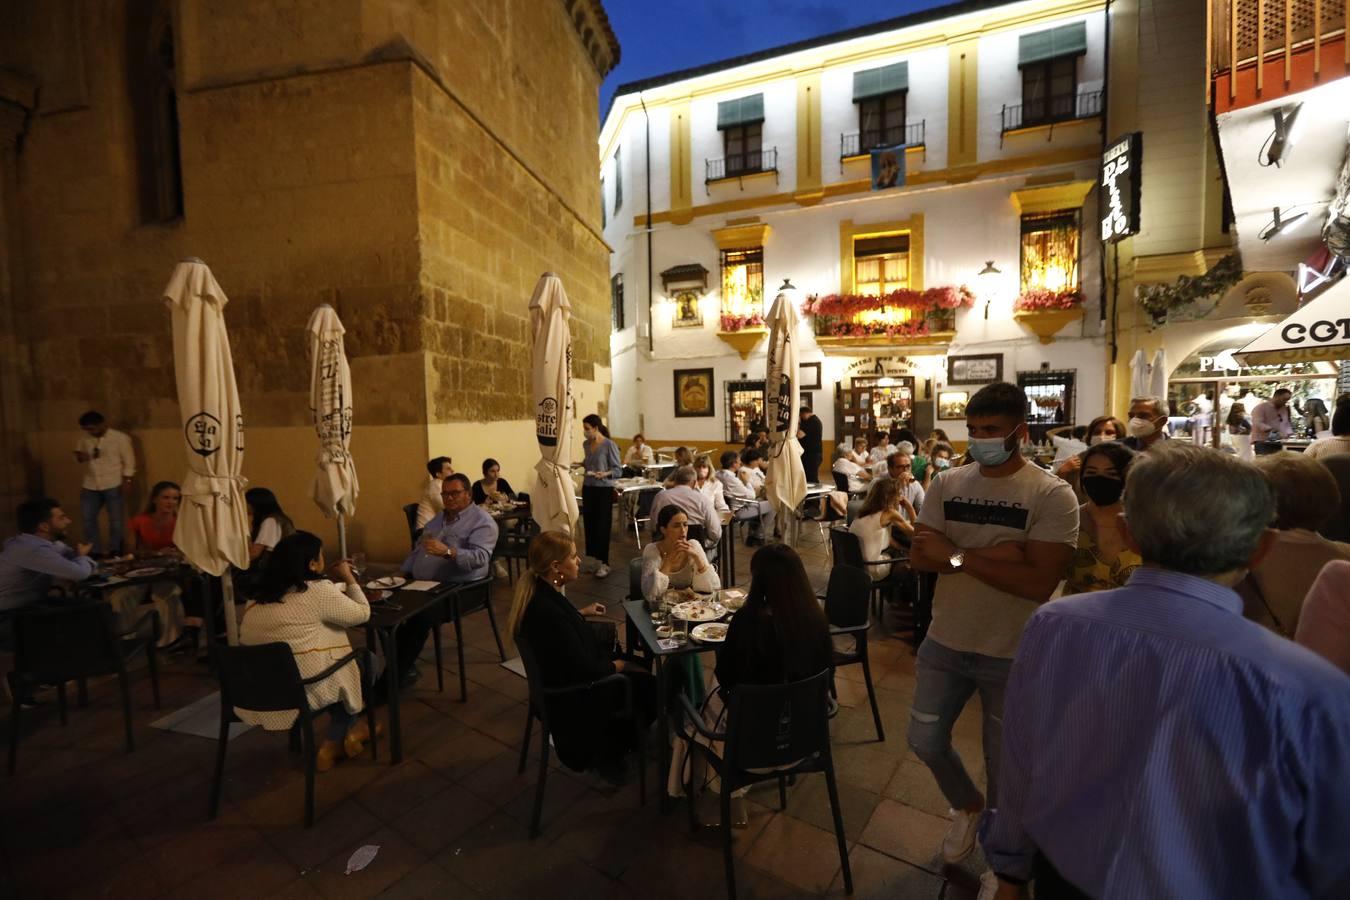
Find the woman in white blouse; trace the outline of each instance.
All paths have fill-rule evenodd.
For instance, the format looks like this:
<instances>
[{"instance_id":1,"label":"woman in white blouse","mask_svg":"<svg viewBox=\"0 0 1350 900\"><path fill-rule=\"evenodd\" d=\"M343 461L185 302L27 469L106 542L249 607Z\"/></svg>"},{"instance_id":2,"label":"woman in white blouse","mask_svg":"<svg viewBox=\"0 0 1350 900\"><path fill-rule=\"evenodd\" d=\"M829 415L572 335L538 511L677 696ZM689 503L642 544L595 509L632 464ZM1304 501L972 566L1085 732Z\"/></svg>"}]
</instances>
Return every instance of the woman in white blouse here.
<instances>
[{"instance_id":1,"label":"woman in white blouse","mask_svg":"<svg viewBox=\"0 0 1350 900\"><path fill-rule=\"evenodd\" d=\"M302 678L314 676L352 652L346 629L366 623L371 613L368 603L346 560L336 563L331 570L344 583L342 588L323 577L324 559L321 540L310 532L300 531L279 540L266 562L253 599L245 609L240 626L240 644L257 645L278 642L289 643ZM357 757L370 737L366 723L358 718L364 707L360 670L355 660L319 682L305 686L310 709L329 713L328 734L316 754L316 770L328 771L341 756ZM287 730L296 722L297 711L253 711L236 708L240 720L271 730Z\"/></svg>"},{"instance_id":2,"label":"woman in white blouse","mask_svg":"<svg viewBox=\"0 0 1350 900\"><path fill-rule=\"evenodd\" d=\"M715 511L720 514L729 512L729 506L725 497L725 490L722 483L715 475L709 454L700 454L694 458L694 468L696 475L695 488L709 498Z\"/></svg>"},{"instance_id":3,"label":"woman in white blouse","mask_svg":"<svg viewBox=\"0 0 1350 900\"><path fill-rule=\"evenodd\" d=\"M660 540L649 543L643 550L641 584L644 598L651 600L659 597L668 589L691 588L698 592L709 593L720 589L720 577L709 563L703 550L697 541L688 541L688 518L684 511L671 505L662 508L658 516L657 526L662 536Z\"/></svg>"},{"instance_id":4,"label":"woman in white blouse","mask_svg":"<svg viewBox=\"0 0 1350 900\"><path fill-rule=\"evenodd\" d=\"M874 482L862 506L849 527L850 532L858 537L864 561L882 559L885 551L889 549L904 551L891 529L898 529L908 536L913 536L915 512L912 505L901 493L901 483L897 480L888 478ZM875 582L890 576L890 565L870 565L865 568Z\"/></svg>"}]
</instances>

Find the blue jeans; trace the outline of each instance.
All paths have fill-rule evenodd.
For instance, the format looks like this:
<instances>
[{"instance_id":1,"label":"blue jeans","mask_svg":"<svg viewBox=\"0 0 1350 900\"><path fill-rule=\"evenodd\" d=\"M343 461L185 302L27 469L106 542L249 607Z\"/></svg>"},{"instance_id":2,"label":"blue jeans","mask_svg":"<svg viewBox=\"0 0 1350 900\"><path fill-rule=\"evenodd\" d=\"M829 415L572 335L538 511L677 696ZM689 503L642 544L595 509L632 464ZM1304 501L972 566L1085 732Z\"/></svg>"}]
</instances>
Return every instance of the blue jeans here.
<instances>
[{"instance_id":1,"label":"blue jeans","mask_svg":"<svg viewBox=\"0 0 1350 900\"><path fill-rule=\"evenodd\" d=\"M996 807L1004 694L1013 660L955 651L938 643L930 637L924 640L917 653L916 685L908 732L908 745L930 769L951 807L960 810L979 805L981 795L951 743L952 726L972 694L979 691L983 712L982 732L987 784L986 806Z\"/></svg>"},{"instance_id":2,"label":"blue jeans","mask_svg":"<svg viewBox=\"0 0 1350 900\"><path fill-rule=\"evenodd\" d=\"M84 539L93 545L92 553L122 553L124 545L124 536L125 514L124 499L120 486L100 491L87 489L81 489L81 507ZM105 550L101 537L99 523L99 512L103 506L107 506L109 521L109 547Z\"/></svg>"}]
</instances>

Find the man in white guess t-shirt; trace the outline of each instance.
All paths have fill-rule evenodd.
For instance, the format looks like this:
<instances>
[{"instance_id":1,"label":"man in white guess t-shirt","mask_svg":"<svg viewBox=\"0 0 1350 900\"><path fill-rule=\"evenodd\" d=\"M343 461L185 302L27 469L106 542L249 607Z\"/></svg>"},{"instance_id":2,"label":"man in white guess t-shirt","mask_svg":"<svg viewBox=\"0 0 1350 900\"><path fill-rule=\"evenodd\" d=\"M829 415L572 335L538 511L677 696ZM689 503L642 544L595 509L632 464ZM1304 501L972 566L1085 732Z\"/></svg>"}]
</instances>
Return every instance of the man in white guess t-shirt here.
<instances>
[{"instance_id":1,"label":"man in white guess t-shirt","mask_svg":"<svg viewBox=\"0 0 1350 900\"><path fill-rule=\"evenodd\" d=\"M931 626L918 651L917 680L908 735L910 747L928 765L953 810L953 822L942 845L943 857L954 864L971 852L986 798L974 783L951 744L952 726L971 695L978 691L981 698L988 805L996 805L1004 689L1023 627L1036 608L1050 597L1068 568L1077 539L1079 505L1069 484L1023 459L1018 447L1026 438L1026 395L1015 385L999 383L985 386L972 397L966 409L971 464L941 472L929 486L913 540L912 563L917 570L939 573Z\"/></svg>"}]
</instances>

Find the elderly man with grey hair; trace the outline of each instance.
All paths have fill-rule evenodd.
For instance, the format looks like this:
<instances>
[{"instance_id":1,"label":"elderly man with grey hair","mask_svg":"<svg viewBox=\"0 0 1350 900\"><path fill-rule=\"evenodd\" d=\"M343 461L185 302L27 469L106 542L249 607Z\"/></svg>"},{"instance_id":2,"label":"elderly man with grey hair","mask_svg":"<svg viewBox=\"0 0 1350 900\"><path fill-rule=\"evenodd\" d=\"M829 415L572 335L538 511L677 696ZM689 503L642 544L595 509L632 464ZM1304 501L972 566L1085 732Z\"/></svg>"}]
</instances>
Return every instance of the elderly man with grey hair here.
<instances>
[{"instance_id":1,"label":"elderly man with grey hair","mask_svg":"<svg viewBox=\"0 0 1350 900\"><path fill-rule=\"evenodd\" d=\"M1146 451L1167 438L1165 431L1170 413L1170 408L1166 399L1154 396L1144 396L1131 399L1126 423L1127 437L1124 444L1135 451Z\"/></svg>"},{"instance_id":2,"label":"elderly man with grey hair","mask_svg":"<svg viewBox=\"0 0 1350 900\"><path fill-rule=\"evenodd\" d=\"M708 547L715 546L720 539L722 526L721 516L717 512L708 496L696 488L697 474L692 466L680 466L675 469L670 477L670 486L657 493L650 510L650 519L653 524L657 521L661 509L671 504L686 512L690 526L701 526L704 531L704 545Z\"/></svg>"},{"instance_id":3,"label":"elderly man with grey hair","mask_svg":"<svg viewBox=\"0 0 1350 900\"><path fill-rule=\"evenodd\" d=\"M1111 898L1174 897L1345 898L1350 892L1350 682L1324 659L1242 617L1242 601L1232 588L1265 555L1277 507L1269 483L1253 465L1209 449L1173 444L1136 459L1127 476L1121 530L1145 561L1123 588L1053 600L1030 616L1013 664L1003 708L1002 792L981 838L997 880L996 898L1022 897L1033 879L1038 896Z\"/></svg>"}]
</instances>

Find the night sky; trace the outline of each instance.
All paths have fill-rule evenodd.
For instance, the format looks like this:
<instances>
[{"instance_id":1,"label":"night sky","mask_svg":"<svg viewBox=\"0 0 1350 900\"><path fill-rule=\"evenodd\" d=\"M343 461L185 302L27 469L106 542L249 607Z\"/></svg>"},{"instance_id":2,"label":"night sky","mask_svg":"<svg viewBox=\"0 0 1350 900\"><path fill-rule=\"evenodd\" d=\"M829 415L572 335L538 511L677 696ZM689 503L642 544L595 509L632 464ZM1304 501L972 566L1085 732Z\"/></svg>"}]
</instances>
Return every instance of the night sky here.
<instances>
[{"instance_id":1,"label":"night sky","mask_svg":"<svg viewBox=\"0 0 1350 900\"><path fill-rule=\"evenodd\" d=\"M617 85L654 76L951 3L953 0L739 0L733 4L722 0L682 0L678 2L654 2L650 0L602 0L621 45L621 61L602 84L600 103L601 122Z\"/></svg>"}]
</instances>

